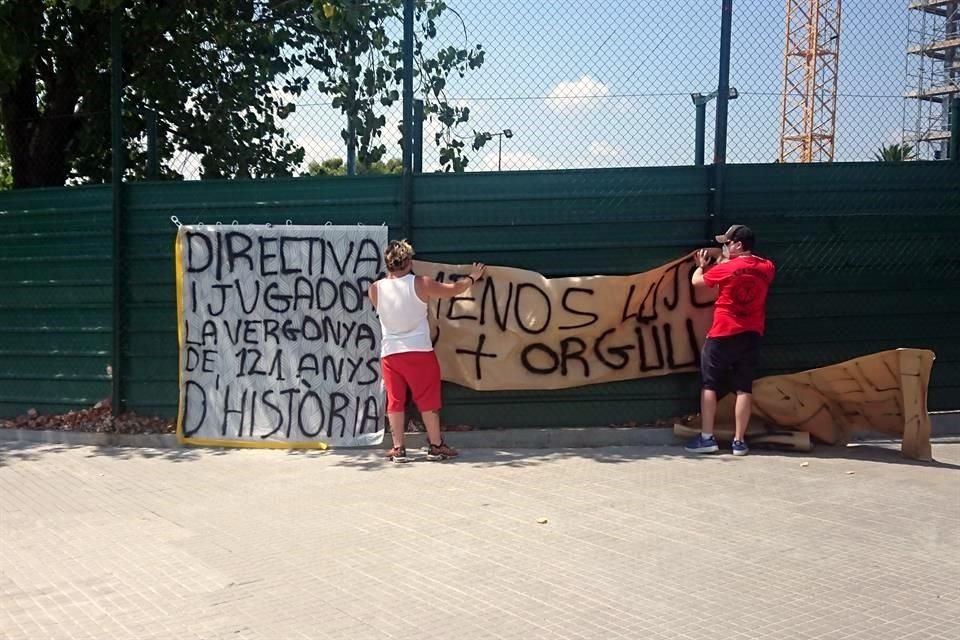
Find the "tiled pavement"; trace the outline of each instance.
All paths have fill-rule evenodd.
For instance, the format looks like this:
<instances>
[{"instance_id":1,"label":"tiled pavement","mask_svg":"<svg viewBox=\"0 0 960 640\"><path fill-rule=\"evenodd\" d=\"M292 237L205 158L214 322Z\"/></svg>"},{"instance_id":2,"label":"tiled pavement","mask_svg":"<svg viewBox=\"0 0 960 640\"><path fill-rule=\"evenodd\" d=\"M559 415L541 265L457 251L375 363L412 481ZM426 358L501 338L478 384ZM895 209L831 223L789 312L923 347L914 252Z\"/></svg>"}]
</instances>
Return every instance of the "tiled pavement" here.
<instances>
[{"instance_id":1,"label":"tiled pavement","mask_svg":"<svg viewBox=\"0 0 960 640\"><path fill-rule=\"evenodd\" d=\"M514 452L466 451L458 462L390 465L372 453L124 449L0 443L0 637L7 639L273 639L688 638L957 639L960 635L960 443L935 444L936 465L911 464L891 450L860 447L797 456L774 454L688 458L677 448L621 448Z\"/></svg>"}]
</instances>

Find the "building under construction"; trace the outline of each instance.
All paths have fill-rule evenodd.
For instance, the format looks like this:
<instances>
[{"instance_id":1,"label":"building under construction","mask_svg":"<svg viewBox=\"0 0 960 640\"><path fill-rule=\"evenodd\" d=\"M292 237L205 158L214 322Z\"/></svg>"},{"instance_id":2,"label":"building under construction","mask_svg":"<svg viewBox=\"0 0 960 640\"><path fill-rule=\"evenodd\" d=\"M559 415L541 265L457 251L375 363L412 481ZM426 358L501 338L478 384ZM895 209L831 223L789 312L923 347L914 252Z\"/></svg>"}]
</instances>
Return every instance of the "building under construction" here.
<instances>
[{"instance_id":1,"label":"building under construction","mask_svg":"<svg viewBox=\"0 0 960 640\"><path fill-rule=\"evenodd\" d=\"M960 99L960 0L909 0L907 67L907 99L904 127L906 142L913 146L918 159L945 159L948 154L950 131L949 115L952 101Z\"/></svg>"}]
</instances>

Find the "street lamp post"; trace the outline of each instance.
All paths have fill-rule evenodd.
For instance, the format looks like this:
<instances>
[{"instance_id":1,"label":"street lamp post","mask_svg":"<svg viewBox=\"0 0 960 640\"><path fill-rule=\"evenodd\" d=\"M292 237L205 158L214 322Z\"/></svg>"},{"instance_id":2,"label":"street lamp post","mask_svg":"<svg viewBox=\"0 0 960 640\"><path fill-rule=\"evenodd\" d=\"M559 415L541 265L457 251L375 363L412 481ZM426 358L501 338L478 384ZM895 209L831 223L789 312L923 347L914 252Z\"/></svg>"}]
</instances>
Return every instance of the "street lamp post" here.
<instances>
[{"instance_id":1,"label":"street lamp post","mask_svg":"<svg viewBox=\"0 0 960 640\"><path fill-rule=\"evenodd\" d=\"M482 134L485 140L491 140L493 136L498 136L498 171L501 171L502 161L502 142L504 137L508 139L513 138L513 131L510 129L505 129L499 132L485 132Z\"/></svg>"},{"instance_id":2,"label":"street lamp post","mask_svg":"<svg viewBox=\"0 0 960 640\"><path fill-rule=\"evenodd\" d=\"M697 92L691 93L691 97L696 109L696 130L695 153L695 166L703 166L704 162L705 132L705 112L707 104L718 96L718 91L713 91L708 94L704 94ZM738 98L738 92L736 88L730 87L729 89L728 98L732 100Z\"/></svg>"}]
</instances>

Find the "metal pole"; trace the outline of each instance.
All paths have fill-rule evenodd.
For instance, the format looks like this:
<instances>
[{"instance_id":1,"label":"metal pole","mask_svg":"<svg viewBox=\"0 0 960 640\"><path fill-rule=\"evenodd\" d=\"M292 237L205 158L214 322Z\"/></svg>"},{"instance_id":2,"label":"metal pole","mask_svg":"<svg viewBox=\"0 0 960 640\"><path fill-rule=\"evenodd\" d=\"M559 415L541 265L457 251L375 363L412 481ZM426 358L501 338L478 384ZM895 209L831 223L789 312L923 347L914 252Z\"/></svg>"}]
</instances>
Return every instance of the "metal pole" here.
<instances>
[{"instance_id":1,"label":"metal pole","mask_svg":"<svg viewBox=\"0 0 960 640\"><path fill-rule=\"evenodd\" d=\"M704 166L705 157L705 120L706 102L695 103L696 113L696 129L695 152L695 166Z\"/></svg>"},{"instance_id":2,"label":"metal pole","mask_svg":"<svg viewBox=\"0 0 960 640\"><path fill-rule=\"evenodd\" d=\"M402 109L403 113L402 178L402 235L407 238L411 238L412 232L413 198L414 194L413 181L413 146L412 141L413 133L414 111L413 83L414 49L414 0L404 0L403 29L403 102Z\"/></svg>"},{"instance_id":3,"label":"metal pole","mask_svg":"<svg viewBox=\"0 0 960 640\"><path fill-rule=\"evenodd\" d=\"M960 96L954 95L951 98L950 121L950 129L951 131L949 153L949 159L954 162L960 162Z\"/></svg>"},{"instance_id":4,"label":"metal pole","mask_svg":"<svg viewBox=\"0 0 960 640\"><path fill-rule=\"evenodd\" d=\"M711 238L714 233L714 223L717 217L724 216L724 167L726 160L727 126L729 93L729 77L732 19L732 8L733 0L722 0L721 36L715 134L713 184L713 204L709 211L707 222L707 239Z\"/></svg>"},{"instance_id":5,"label":"metal pole","mask_svg":"<svg viewBox=\"0 0 960 640\"><path fill-rule=\"evenodd\" d=\"M147 136L147 179L156 181L159 177L159 172L158 149L157 114L156 110L152 108L148 108L146 116Z\"/></svg>"},{"instance_id":6,"label":"metal pole","mask_svg":"<svg viewBox=\"0 0 960 640\"><path fill-rule=\"evenodd\" d=\"M731 48L732 6L733 0L722 0L721 33L719 79L718 77L714 161L714 165L723 165L726 161L727 127L728 113L730 53Z\"/></svg>"},{"instance_id":7,"label":"metal pole","mask_svg":"<svg viewBox=\"0 0 960 640\"><path fill-rule=\"evenodd\" d=\"M501 169L502 149L502 145L503 133L498 134L498 171L502 170Z\"/></svg>"},{"instance_id":8,"label":"metal pole","mask_svg":"<svg viewBox=\"0 0 960 640\"><path fill-rule=\"evenodd\" d=\"M419 174L423 172L423 133L424 111L424 102L418 98L414 103L414 131L413 135L414 157L414 173Z\"/></svg>"},{"instance_id":9,"label":"metal pole","mask_svg":"<svg viewBox=\"0 0 960 640\"><path fill-rule=\"evenodd\" d=\"M112 160L112 203L113 223L112 227L113 255L112 309L113 323L111 365L111 404L113 416L121 413L124 400L122 386L123 372L123 317L122 313L123 297L123 240L122 183L123 171L122 108L122 46L121 33L122 2L111 11L110 24L111 80L111 138Z\"/></svg>"},{"instance_id":10,"label":"metal pole","mask_svg":"<svg viewBox=\"0 0 960 640\"><path fill-rule=\"evenodd\" d=\"M347 156L346 167L347 175L350 176L356 175L356 142L352 120L348 116L347 133Z\"/></svg>"}]
</instances>

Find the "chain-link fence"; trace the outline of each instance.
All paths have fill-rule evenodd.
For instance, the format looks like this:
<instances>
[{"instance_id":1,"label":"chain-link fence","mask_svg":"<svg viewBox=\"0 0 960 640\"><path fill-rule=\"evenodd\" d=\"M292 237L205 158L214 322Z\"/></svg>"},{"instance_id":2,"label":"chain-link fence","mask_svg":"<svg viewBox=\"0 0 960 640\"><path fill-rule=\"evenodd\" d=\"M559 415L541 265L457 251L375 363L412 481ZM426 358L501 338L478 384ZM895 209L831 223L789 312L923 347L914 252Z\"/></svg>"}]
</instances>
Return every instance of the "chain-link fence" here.
<instances>
[{"instance_id":1,"label":"chain-link fence","mask_svg":"<svg viewBox=\"0 0 960 640\"><path fill-rule=\"evenodd\" d=\"M589 3L555 2L534 10L514 1L460 1L462 15L488 49L490 62L460 86L457 96L471 106L479 130L513 129L514 139L503 154L505 167L520 169L691 164L694 158L696 119L691 93L709 94L717 85L720 38L721 2L650 3L609 0ZM874 161L893 145L909 144L920 157L934 157L932 141L947 149L949 97L957 94L960 65L960 3L925 0L733 0L731 57L729 118L727 160L736 163L764 163L780 161ZM781 147L781 138L811 137L814 153L820 138L829 152L806 158ZM707 106L705 159L713 155L713 103ZM483 170L495 169L494 154L485 148L476 165Z\"/></svg>"},{"instance_id":2,"label":"chain-link fence","mask_svg":"<svg viewBox=\"0 0 960 640\"><path fill-rule=\"evenodd\" d=\"M720 51L721 1L664 3L617 0L529 2L525 0L416 0L415 98L424 106L419 133L422 171L478 171L684 165L695 162L698 100L704 104L704 157L711 162ZM400 172L403 0L183 0L124 0L121 29L124 51L124 126L128 178L181 179ZM733 0L727 162L746 163L946 158L950 106L960 90L960 2L953 0ZM0 57L0 108L6 136L0 143L0 169L22 186L105 181L109 173L109 57L105 48L110 3L12 3L0 8L0 21L14 47ZM17 47L27 38L40 54L28 60Z\"/></svg>"}]
</instances>

